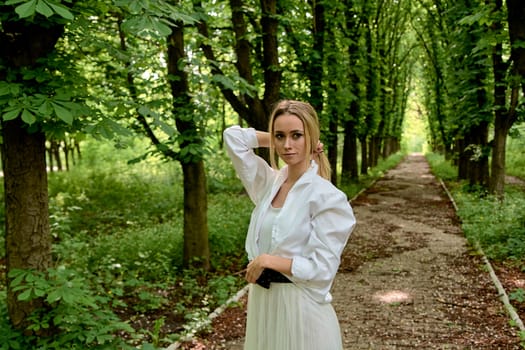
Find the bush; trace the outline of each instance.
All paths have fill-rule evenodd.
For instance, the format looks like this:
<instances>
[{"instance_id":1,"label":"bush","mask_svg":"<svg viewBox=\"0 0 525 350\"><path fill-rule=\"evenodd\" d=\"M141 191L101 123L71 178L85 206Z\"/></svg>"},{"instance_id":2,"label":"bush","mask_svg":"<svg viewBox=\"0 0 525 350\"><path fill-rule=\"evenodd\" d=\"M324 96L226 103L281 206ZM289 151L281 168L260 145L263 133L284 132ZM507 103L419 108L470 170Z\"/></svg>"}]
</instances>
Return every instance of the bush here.
<instances>
[{"instance_id":1,"label":"bush","mask_svg":"<svg viewBox=\"0 0 525 350\"><path fill-rule=\"evenodd\" d=\"M442 156L434 154L427 154L426 156L432 168L432 172L447 182L458 208L458 215L462 222L462 228L467 238L472 244L479 243L487 256L495 260L503 260L507 259L516 260L525 258L525 219L522 214L525 210L525 198L523 191L507 186L505 192L505 198L502 202L494 196L488 195L486 189L481 188L475 189L461 182L457 182L457 170Z\"/></svg>"},{"instance_id":2,"label":"bush","mask_svg":"<svg viewBox=\"0 0 525 350\"><path fill-rule=\"evenodd\" d=\"M525 123L520 123L522 124L517 125L512 128L507 141L506 160L506 170L507 174L515 176L525 180L525 158L523 155L523 151L525 148Z\"/></svg>"},{"instance_id":3,"label":"bush","mask_svg":"<svg viewBox=\"0 0 525 350\"><path fill-rule=\"evenodd\" d=\"M42 349L117 349L133 349L126 345L122 339L115 334L125 332L135 333L133 329L126 323L122 322L110 309L108 305L110 299L104 296L93 293L86 278L79 276L76 272L63 268L49 269L47 273L24 270L12 270L9 274L14 291L20 292L18 298L22 301L30 301L38 298L44 301L44 306L29 317L30 324L26 330L36 333L43 331L50 331L50 336L22 335L18 332L11 329L4 329L0 336L4 338L0 349L35 348ZM2 315L4 319L6 310L2 308ZM1 328L10 328L2 322Z\"/></svg>"},{"instance_id":4,"label":"bush","mask_svg":"<svg viewBox=\"0 0 525 350\"><path fill-rule=\"evenodd\" d=\"M453 194L459 209L458 214L462 221L462 227L468 239L472 242L479 242L488 257L497 260L504 260L506 259L517 260L525 258L525 242L522 238L525 237L525 217L521 214L525 212L525 199L522 192L512 191L507 191L505 195L505 200L501 201L493 196L480 196L479 193L467 193L456 189Z\"/></svg>"},{"instance_id":5,"label":"bush","mask_svg":"<svg viewBox=\"0 0 525 350\"><path fill-rule=\"evenodd\" d=\"M456 167L452 165L450 161L445 160L444 156L439 154L429 153L424 155L425 156L431 167L433 174L444 181L456 181L458 176L457 169Z\"/></svg>"}]
</instances>

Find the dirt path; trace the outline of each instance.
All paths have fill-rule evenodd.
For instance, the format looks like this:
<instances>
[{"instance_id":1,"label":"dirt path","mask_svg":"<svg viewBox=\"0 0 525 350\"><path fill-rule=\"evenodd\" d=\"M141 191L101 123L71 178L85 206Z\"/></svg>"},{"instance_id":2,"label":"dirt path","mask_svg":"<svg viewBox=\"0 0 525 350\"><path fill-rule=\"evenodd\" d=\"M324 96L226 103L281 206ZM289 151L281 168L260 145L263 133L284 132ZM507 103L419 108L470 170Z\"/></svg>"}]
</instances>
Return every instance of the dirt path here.
<instances>
[{"instance_id":1,"label":"dirt path","mask_svg":"<svg viewBox=\"0 0 525 350\"><path fill-rule=\"evenodd\" d=\"M334 304L342 329L345 349L359 350L368 349L520 349L517 331L509 326L509 320L488 273L484 271L481 259L470 253L451 204L436 178L430 173L428 164L422 155L411 155L352 202L358 224L344 252L341 267L333 288ZM215 332L210 336L187 345L186 349L241 349L244 317L244 308L238 307L229 309L215 320Z\"/></svg>"}]
</instances>

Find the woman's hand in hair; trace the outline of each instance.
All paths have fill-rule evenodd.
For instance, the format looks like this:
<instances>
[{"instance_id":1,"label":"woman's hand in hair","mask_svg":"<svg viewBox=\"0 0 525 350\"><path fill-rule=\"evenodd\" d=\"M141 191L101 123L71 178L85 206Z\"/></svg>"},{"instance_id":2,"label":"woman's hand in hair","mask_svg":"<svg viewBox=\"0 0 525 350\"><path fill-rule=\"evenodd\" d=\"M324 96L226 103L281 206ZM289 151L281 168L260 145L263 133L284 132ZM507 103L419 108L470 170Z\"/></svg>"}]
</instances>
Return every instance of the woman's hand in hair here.
<instances>
[{"instance_id":1,"label":"woman's hand in hair","mask_svg":"<svg viewBox=\"0 0 525 350\"><path fill-rule=\"evenodd\" d=\"M324 144L320 141L319 140L316 147L313 151L312 154L319 157L322 152L323 154L324 150Z\"/></svg>"}]
</instances>

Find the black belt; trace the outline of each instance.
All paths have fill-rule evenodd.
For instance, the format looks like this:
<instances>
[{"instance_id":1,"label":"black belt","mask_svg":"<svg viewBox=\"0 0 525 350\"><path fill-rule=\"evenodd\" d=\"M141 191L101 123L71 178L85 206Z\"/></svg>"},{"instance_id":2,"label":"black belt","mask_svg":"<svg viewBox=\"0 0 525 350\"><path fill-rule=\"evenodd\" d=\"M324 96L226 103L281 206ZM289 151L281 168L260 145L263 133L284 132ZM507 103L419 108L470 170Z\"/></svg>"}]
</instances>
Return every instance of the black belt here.
<instances>
[{"instance_id":1,"label":"black belt","mask_svg":"<svg viewBox=\"0 0 525 350\"><path fill-rule=\"evenodd\" d=\"M271 282L276 283L292 283L286 276L279 272L272 269L265 268L260 276L257 280L256 283L263 287L269 290Z\"/></svg>"}]
</instances>

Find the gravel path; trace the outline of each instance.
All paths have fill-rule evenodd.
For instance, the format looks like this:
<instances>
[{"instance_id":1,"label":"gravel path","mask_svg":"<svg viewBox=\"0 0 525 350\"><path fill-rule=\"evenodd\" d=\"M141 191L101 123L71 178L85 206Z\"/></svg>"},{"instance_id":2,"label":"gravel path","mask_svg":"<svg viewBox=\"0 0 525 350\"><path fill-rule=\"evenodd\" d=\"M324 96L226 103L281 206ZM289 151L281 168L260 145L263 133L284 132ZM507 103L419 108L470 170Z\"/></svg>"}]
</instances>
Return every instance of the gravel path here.
<instances>
[{"instance_id":1,"label":"gravel path","mask_svg":"<svg viewBox=\"0 0 525 350\"><path fill-rule=\"evenodd\" d=\"M345 349L520 349L516 331L508 327L508 318L488 274L482 268L481 260L470 253L451 204L436 178L431 175L428 164L423 156L411 155L352 203L358 219L358 226L345 252L342 267L333 290L335 307L343 330Z\"/></svg>"},{"instance_id":2,"label":"gravel path","mask_svg":"<svg viewBox=\"0 0 525 350\"><path fill-rule=\"evenodd\" d=\"M422 155L411 155L352 202L358 224L347 245L333 289L334 305L340 321L345 349L359 350L366 349L521 349L516 329L509 326L509 317L498 297L497 292L480 258L469 249L451 204L436 178L430 173L428 164ZM185 345L184 349L241 349L244 320L243 302L240 307L231 308L215 319L213 334Z\"/></svg>"}]
</instances>

